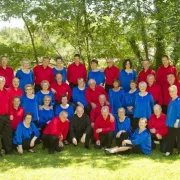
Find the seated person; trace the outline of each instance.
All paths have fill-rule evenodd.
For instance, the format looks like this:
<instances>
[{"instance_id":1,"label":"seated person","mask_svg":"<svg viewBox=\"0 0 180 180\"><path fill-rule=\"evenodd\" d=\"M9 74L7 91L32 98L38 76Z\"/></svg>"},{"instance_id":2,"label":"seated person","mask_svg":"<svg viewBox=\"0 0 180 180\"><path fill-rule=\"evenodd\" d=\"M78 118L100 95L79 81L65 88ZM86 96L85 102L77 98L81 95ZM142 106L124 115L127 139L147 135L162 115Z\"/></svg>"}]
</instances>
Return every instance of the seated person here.
<instances>
[{"instance_id":1,"label":"seated person","mask_svg":"<svg viewBox=\"0 0 180 180\"><path fill-rule=\"evenodd\" d=\"M14 145L17 149L18 153L23 154L24 149L25 150L28 150L30 152L34 152L34 150L33 149L36 144L38 144L38 138L40 135L40 134L37 128L33 122L32 121L32 114L30 113L26 113L24 118L23 122L19 123L19 125L17 127L14 138L13 139L13 143Z\"/></svg>"},{"instance_id":2,"label":"seated person","mask_svg":"<svg viewBox=\"0 0 180 180\"><path fill-rule=\"evenodd\" d=\"M83 146L87 149L89 149L90 141L92 133L92 130L90 122L89 116L87 116L84 112L84 108L81 106L77 106L76 109L76 114L74 114L71 120L70 125L70 139L73 145L77 146L77 145L79 141L85 145Z\"/></svg>"},{"instance_id":3,"label":"seated person","mask_svg":"<svg viewBox=\"0 0 180 180\"><path fill-rule=\"evenodd\" d=\"M103 106L101 110L101 115L98 116L95 122L94 127L94 137L96 141L95 148L99 148L104 147L110 148L112 144L113 136L115 128L115 121L111 121L109 111L109 107L107 106Z\"/></svg>"},{"instance_id":4,"label":"seated person","mask_svg":"<svg viewBox=\"0 0 180 180\"><path fill-rule=\"evenodd\" d=\"M147 119L145 118L140 118L139 123L139 128L133 133L132 137L128 139L123 141L121 147L116 147L109 149L105 149L105 153L109 155L110 154L115 154L119 152L123 152L128 151L131 153L144 154L148 155L151 154L151 136L149 132L146 127L147 123Z\"/></svg>"},{"instance_id":5,"label":"seated person","mask_svg":"<svg viewBox=\"0 0 180 180\"><path fill-rule=\"evenodd\" d=\"M115 130L116 146L120 147L121 145L122 147L122 142L130 137L131 132L130 128L131 129L130 121L129 117L125 116L125 109L123 108L119 108L118 111L118 116L116 116L116 123Z\"/></svg>"},{"instance_id":6,"label":"seated person","mask_svg":"<svg viewBox=\"0 0 180 180\"><path fill-rule=\"evenodd\" d=\"M55 109L55 116L58 116L60 112L65 111L68 113L68 120L72 120L71 119L74 113L74 109L72 105L68 104L68 99L67 95L62 95L61 98L61 104L56 106Z\"/></svg>"},{"instance_id":7,"label":"seated person","mask_svg":"<svg viewBox=\"0 0 180 180\"><path fill-rule=\"evenodd\" d=\"M64 145L63 142L64 138L65 140L69 129L69 123L68 118L67 120L68 115L66 111L62 111L59 115L59 116L53 118L50 122L46 127L43 132L43 138L42 136L43 146L44 148L48 148L49 154L54 154L56 150L57 151L61 151Z\"/></svg>"},{"instance_id":8,"label":"seated person","mask_svg":"<svg viewBox=\"0 0 180 180\"><path fill-rule=\"evenodd\" d=\"M151 115L149 120L148 123L148 129L150 130L152 142L152 148L155 149L156 147L156 143L155 145L154 140L159 141L160 141L160 150L161 152L165 152L167 144L167 139L168 129L166 125L166 115L162 113L162 109L160 105L156 104L153 109L154 109L154 114Z\"/></svg>"}]
</instances>

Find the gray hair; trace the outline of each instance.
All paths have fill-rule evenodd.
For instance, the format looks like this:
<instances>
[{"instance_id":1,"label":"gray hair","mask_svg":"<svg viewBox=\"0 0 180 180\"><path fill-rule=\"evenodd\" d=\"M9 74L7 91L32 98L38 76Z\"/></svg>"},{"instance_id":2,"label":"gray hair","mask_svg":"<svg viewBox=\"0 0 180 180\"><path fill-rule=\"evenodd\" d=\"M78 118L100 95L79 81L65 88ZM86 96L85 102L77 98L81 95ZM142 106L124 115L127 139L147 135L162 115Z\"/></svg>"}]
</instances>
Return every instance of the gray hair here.
<instances>
[{"instance_id":1,"label":"gray hair","mask_svg":"<svg viewBox=\"0 0 180 180\"><path fill-rule=\"evenodd\" d=\"M122 110L125 112L125 109L122 107L118 109L118 112Z\"/></svg>"},{"instance_id":2,"label":"gray hair","mask_svg":"<svg viewBox=\"0 0 180 180\"><path fill-rule=\"evenodd\" d=\"M30 60L28 59L23 59L21 63L22 66L25 62L28 62L30 65Z\"/></svg>"},{"instance_id":3,"label":"gray hair","mask_svg":"<svg viewBox=\"0 0 180 180\"><path fill-rule=\"evenodd\" d=\"M141 121L145 121L146 124L147 122L147 118L143 117L144 118L140 118L139 121L140 122Z\"/></svg>"},{"instance_id":4,"label":"gray hair","mask_svg":"<svg viewBox=\"0 0 180 180\"><path fill-rule=\"evenodd\" d=\"M6 81L5 77L1 76L0 77L0 81L2 81L6 82Z\"/></svg>"},{"instance_id":5,"label":"gray hair","mask_svg":"<svg viewBox=\"0 0 180 180\"><path fill-rule=\"evenodd\" d=\"M142 80L139 84L139 89L140 87L140 86L144 86L147 87L147 83L143 81Z\"/></svg>"},{"instance_id":6,"label":"gray hair","mask_svg":"<svg viewBox=\"0 0 180 180\"><path fill-rule=\"evenodd\" d=\"M89 79L88 84L88 85L92 82L94 82L96 85L96 81L93 79Z\"/></svg>"},{"instance_id":7,"label":"gray hair","mask_svg":"<svg viewBox=\"0 0 180 180\"><path fill-rule=\"evenodd\" d=\"M162 107L158 104L155 104L157 105L154 105L153 109L158 108L162 111Z\"/></svg>"},{"instance_id":8,"label":"gray hair","mask_svg":"<svg viewBox=\"0 0 180 180\"><path fill-rule=\"evenodd\" d=\"M108 111L109 113L109 107L107 106L103 106L101 109L101 111Z\"/></svg>"}]
</instances>

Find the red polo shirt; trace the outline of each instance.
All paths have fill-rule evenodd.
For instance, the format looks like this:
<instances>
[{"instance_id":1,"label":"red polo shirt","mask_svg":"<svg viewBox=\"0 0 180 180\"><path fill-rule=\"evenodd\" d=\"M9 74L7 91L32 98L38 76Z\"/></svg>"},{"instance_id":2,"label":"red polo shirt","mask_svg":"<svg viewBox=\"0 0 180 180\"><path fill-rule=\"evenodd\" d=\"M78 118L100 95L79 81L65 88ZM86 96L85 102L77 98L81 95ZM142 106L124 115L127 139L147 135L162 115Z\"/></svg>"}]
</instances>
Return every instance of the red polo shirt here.
<instances>
[{"instance_id":1,"label":"red polo shirt","mask_svg":"<svg viewBox=\"0 0 180 180\"><path fill-rule=\"evenodd\" d=\"M88 104L95 103L97 106L99 102L99 95L103 94L107 97L106 98L108 102L108 97L106 92L104 88L101 86L97 86L96 85L95 90L90 89L92 88L87 88L85 92L85 96L88 103Z\"/></svg>"},{"instance_id":2,"label":"red polo shirt","mask_svg":"<svg viewBox=\"0 0 180 180\"><path fill-rule=\"evenodd\" d=\"M50 85L54 80L53 68L52 70L52 68L48 66L45 68L41 65L36 65L38 66L35 66L33 70L34 74L35 81L34 79L35 84L40 85L43 80L45 80L49 81Z\"/></svg>"},{"instance_id":3,"label":"red polo shirt","mask_svg":"<svg viewBox=\"0 0 180 180\"><path fill-rule=\"evenodd\" d=\"M51 84L51 88L55 89L57 93L54 94L55 98L55 100L59 102L62 95L67 95L68 96L68 100L71 100L72 92L68 84L64 82L61 82L63 83L59 85L57 82L55 82Z\"/></svg>"},{"instance_id":4,"label":"red polo shirt","mask_svg":"<svg viewBox=\"0 0 180 180\"><path fill-rule=\"evenodd\" d=\"M9 109L9 95L7 90L5 89L1 90L3 91L0 90L0 115L8 115Z\"/></svg>"},{"instance_id":5,"label":"red polo shirt","mask_svg":"<svg viewBox=\"0 0 180 180\"><path fill-rule=\"evenodd\" d=\"M83 78L86 82L87 76L87 71L85 65L81 63L78 65L77 65L74 63L73 63L69 65L67 69L67 79L69 83L77 84L78 77L79 78Z\"/></svg>"},{"instance_id":6,"label":"red polo shirt","mask_svg":"<svg viewBox=\"0 0 180 180\"><path fill-rule=\"evenodd\" d=\"M166 136L168 132L168 129L166 125L166 115L162 113L158 119L155 114L153 114L151 115L149 120L148 123L148 128L151 129L155 128L156 130L155 134L160 134L162 136Z\"/></svg>"},{"instance_id":7,"label":"red polo shirt","mask_svg":"<svg viewBox=\"0 0 180 180\"><path fill-rule=\"evenodd\" d=\"M167 75L171 73L174 74L175 78L175 81L177 84L178 80L178 74L177 70L174 66L170 65L169 65L166 69L163 65L159 67L157 71L156 77L156 81L161 87L165 85L166 84L168 84L167 79Z\"/></svg>"},{"instance_id":8,"label":"red polo shirt","mask_svg":"<svg viewBox=\"0 0 180 180\"><path fill-rule=\"evenodd\" d=\"M102 132L100 134L105 134L111 131L113 132L115 129L115 121L111 122L110 120L110 116L109 114L107 118L105 121L102 115L101 115L99 116L98 116L95 122L94 129L94 136L96 141L99 140L99 134L100 133L96 133L96 130L100 128L102 129Z\"/></svg>"},{"instance_id":9,"label":"red polo shirt","mask_svg":"<svg viewBox=\"0 0 180 180\"><path fill-rule=\"evenodd\" d=\"M12 115L13 116L13 120L10 120L11 125L12 129L12 130L16 130L17 127L19 123L23 121L24 113L24 109L21 107L17 108L19 109L11 108L9 115Z\"/></svg>"},{"instance_id":10,"label":"red polo shirt","mask_svg":"<svg viewBox=\"0 0 180 180\"><path fill-rule=\"evenodd\" d=\"M106 67L104 71L105 76L106 80L106 85L112 85L114 80L117 79L119 79L120 70L115 66L114 65L111 67Z\"/></svg>"},{"instance_id":11,"label":"red polo shirt","mask_svg":"<svg viewBox=\"0 0 180 180\"><path fill-rule=\"evenodd\" d=\"M61 121L59 117L55 117L55 119L54 117L46 127L43 132L43 134L48 135L52 135L57 136L58 139L61 135L63 136L63 140L65 140L69 129L69 121L67 120L64 122Z\"/></svg>"},{"instance_id":12,"label":"red polo shirt","mask_svg":"<svg viewBox=\"0 0 180 180\"><path fill-rule=\"evenodd\" d=\"M156 76L155 71L149 68L146 72L144 69L140 71L138 76L137 83L138 84L143 81L144 82L148 83L147 82L147 76L151 74L155 76Z\"/></svg>"},{"instance_id":13,"label":"red polo shirt","mask_svg":"<svg viewBox=\"0 0 180 180\"><path fill-rule=\"evenodd\" d=\"M162 92L161 88L159 84L154 83L152 86L148 86L147 88L147 92L149 92L153 97L154 101L155 101L160 105L164 104L163 103L163 99Z\"/></svg>"},{"instance_id":14,"label":"red polo shirt","mask_svg":"<svg viewBox=\"0 0 180 180\"><path fill-rule=\"evenodd\" d=\"M2 67L0 67L0 76L3 76L6 80L5 87L7 88L11 86L12 85L12 81L14 77L14 72L12 68L7 66L5 69Z\"/></svg>"}]
</instances>

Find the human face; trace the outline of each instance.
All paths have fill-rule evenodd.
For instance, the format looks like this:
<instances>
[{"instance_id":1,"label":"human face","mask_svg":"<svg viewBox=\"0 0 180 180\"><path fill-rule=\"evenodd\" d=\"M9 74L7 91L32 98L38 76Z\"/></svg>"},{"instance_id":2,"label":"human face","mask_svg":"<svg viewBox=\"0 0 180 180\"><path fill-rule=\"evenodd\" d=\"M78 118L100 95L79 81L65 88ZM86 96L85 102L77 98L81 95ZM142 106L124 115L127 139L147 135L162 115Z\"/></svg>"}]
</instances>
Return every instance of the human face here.
<instances>
[{"instance_id":1,"label":"human face","mask_svg":"<svg viewBox=\"0 0 180 180\"><path fill-rule=\"evenodd\" d=\"M149 61L143 61L143 68L146 70L148 70L150 66Z\"/></svg>"},{"instance_id":2,"label":"human face","mask_svg":"<svg viewBox=\"0 0 180 180\"><path fill-rule=\"evenodd\" d=\"M90 81L89 83L89 87L94 90L96 85L97 84L93 81Z\"/></svg>"},{"instance_id":3,"label":"human face","mask_svg":"<svg viewBox=\"0 0 180 180\"><path fill-rule=\"evenodd\" d=\"M139 85L139 88L140 92L146 92L146 90L147 86L145 85Z\"/></svg>"},{"instance_id":4,"label":"human face","mask_svg":"<svg viewBox=\"0 0 180 180\"><path fill-rule=\"evenodd\" d=\"M125 111L122 109L118 111L118 116L121 117L125 117Z\"/></svg>"},{"instance_id":5,"label":"human face","mask_svg":"<svg viewBox=\"0 0 180 180\"><path fill-rule=\"evenodd\" d=\"M130 87L133 91L136 87L136 83L132 82L131 84L130 82Z\"/></svg>"},{"instance_id":6,"label":"human face","mask_svg":"<svg viewBox=\"0 0 180 180\"><path fill-rule=\"evenodd\" d=\"M106 97L105 96L101 96L100 94L99 99L100 104L105 104L106 100Z\"/></svg>"},{"instance_id":7,"label":"human face","mask_svg":"<svg viewBox=\"0 0 180 180\"><path fill-rule=\"evenodd\" d=\"M109 113L109 111L107 110L101 110L101 113L104 119L106 119L108 117Z\"/></svg>"},{"instance_id":8,"label":"human face","mask_svg":"<svg viewBox=\"0 0 180 180\"><path fill-rule=\"evenodd\" d=\"M149 76L147 79L148 84L151 85L155 82L155 80L154 76Z\"/></svg>"},{"instance_id":9,"label":"human face","mask_svg":"<svg viewBox=\"0 0 180 180\"><path fill-rule=\"evenodd\" d=\"M47 58L45 59L43 59L42 64L45 68L46 67L49 65L50 60Z\"/></svg>"},{"instance_id":10,"label":"human face","mask_svg":"<svg viewBox=\"0 0 180 180\"><path fill-rule=\"evenodd\" d=\"M131 67L130 63L131 62L127 61L125 67L127 68L125 69L130 69Z\"/></svg>"},{"instance_id":11,"label":"human face","mask_svg":"<svg viewBox=\"0 0 180 180\"><path fill-rule=\"evenodd\" d=\"M80 58L76 56L74 58L74 62L77 64L81 63L80 62Z\"/></svg>"},{"instance_id":12,"label":"human face","mask_svg":"<svg viewBox=\"0 0 180 180\"><path fill-rule=\"evenodd\" d=\"M98 66L95 62L92 62L91 64L91 68L92 70L96 70Z\"/></svg>"},{"instance_id":13,"label":"human face","mask_svg":"<svg viewBox=\"0 0 180 180\"><path fill-rule=\"evenodd\" d=\"M62 83L62 75L61 74L57 74L56 76L56 80L58 83Z\"/></svg>"},{"instance_id":14,"label":"human face","mask_svg":"<svg viewBox=\"0 0 180 180\"><path fill-rule=\"evenodd\" d=\"M112 59L108 59L106 60L108 67L111 67L113 64L113 60Z\"/></svg>"},{"instance_id":15,"label":"human face","mask_svg":"<svg viewBox=\"0 0 180 180\"><path fill-rule=\"evenodd\" d=\"M167 57L163 57L162 59L162 63L164 66L168 66L169 64L169 59Z\"/></svg>"},{"instance_id":16,"label":"human face","mask_svg":"<svg viewBox=\"0 0 180 180\"><path fill-rule=\"evenodd\" d=\"M67 113L63 113L62 114L61 113L59 117L63 123L64 122L66 121L68 117Z\"/></svg>"},{"instance_id":17,"label":"human face","mask_svg":"<svg viewBox=\"0 0 180 180\"><path fill-rule=\"evenodd\" d=\"M23 66L24 69L29 69L30 67L30 65L28 61L24 61L22 66Z\"/></svg>"},{"instance_id":18,"label":"human face","mask_svg":"<svg viewBox=\"0 0 180 180\"><path fill-rule=\"evenodd\" d=\"M63 97L61 101L62 104L65 105L69 102L68 101L67 97Z\"/></svg>"},{"instance_id":19,"label":"human face","mask_svg":"<svg viewBox=\"0 0 180 180\"><path fill-rule=\"evenodd\" d=\"M175 81L175 76L173 74L169 74L168 76L167 74L167 80L170 85L173 85Z\"/></svg>"},{"instance_id":20,"label":"human face","mask_svg":"<svg viewBox=\"0 0 180 180\"><path fill-rule=\"evenodd\" d=\"M170 89L172 90L169 90L169 95L170 93L171 98L176 98L177 96L177 91L173 89L174 90Z\"/></svg>"},{"instance_id":21,"label":"human face","mask_svg":"<svg viewBox=\"0 0 180 180\"><path fill-rule=\"evenodd\" d=\"M1 62L2 66L7 66L8 60L6 57L2 57Z\"/></svg>"},{"instance_id":22,"label":"human face","mask_svg":"<svg viewBox=\"0 0 180 180\"><path fill-rule=\"evenodd\" d=\"M33 93L33 88L31 87L26 87L26 89L25 90L27 95L32 95Z\"/></svg>"},{"instance_id":23,"label":"human face","mask_svg":"<svg viewBox=\"0 0 180 180\"><path fill-rule=\"evenodd\" d=\"M160 115L162 111L160 107L156 106L154 108L154 113L156 116L160 116Z\"/></svg>"},{"instance_id":24,"label":"human face","mask_svg":"<svg viewBox=\"0 0 180 180\"><path fill-rule=\"evenodd\" d=\"M84 109L82 108L77 108L76 111L76 113L78 117L82 117L83 113L84 113Z\"/></svg>"},{"instance_id":25,"label":"human face","mask_svg":"<svg viewBox=\"0 0 180 180\"><path fill-rule=\"evenodd\" d=\"M19 98L15 98L13 101L13 106L15 107L19 107L20 105L20 99Z\"/></svg>"},{"instance_id":26,"label":"human face","mask_svg":"<svg viewBox=\"0 0 180 180\"><path fill-rule=\"evenodd\" d=\"M43 83L42 86L43 91L44 90L48 90L49 86L49 83Z\"/></svg>"},{"instance_id":27,"label":"human face","mask_svg":"<svg viewBox=\"0 0 180 180\"><path fill-rule=\"evenodd\" d=\"M56 66L62 67L62 60L61 59L57 59L56 64Z\"/></svg>"},{"instance_id":28,"label":"human face","mask_svg":"<svg viewBox=\"0 0 180 180\"><path fill-rule=\"evenodd\" d=\"M26 124L30 124L32 120L32 116L31 115L27 115L24 120Z\"/></svg>"},{"instance_id":29,"label":"human face","mask_svg":"<svg viewBox=\"0 0 180 180\"><path fill-rule=\"evenodd\" d=\"M119 84L116 80L114 83L113 81L113 87L115 88L119 88Z\"/></svg>"},{"instance_id":30,"label":"human face","mask_svg":"<svg viewBox=\"0 0 180 180\"><path fill-rule=\"evenodd\" d=\"M140 120L139 123L139 128L142 129L146 128L147 123L146 122L145 120Z\"/></svg>"},{"instance_id":31,"label":"human face","mask_svg":"<svg viewBox=\"0 0 180 180\"><path fill-rule=\"evenodd\" d=\"M49 98L45 98L44 101L44 105L49 106L51 101L51 99Z\"/></svg>"},{"instance_id":32,"label":"human face","mask_svg":"<svg viewBox=\"0 0 180 180\"><path fill-rule=\"evenodd\" d=\"M0 79L0 88L3 88L5 84L5 80L4 79Z\"/></svg>"},{"instance_id":33,"label":"human face","mask_svg":"<svg viewBox=\"0 0 180 180\"><path fill-rule=\"evenodd\" d=\"M19 86L19 79L15 78L14 78L12 83L14 88L18 88Z\"/></svg>"},{"instance_id":34,"label":"human face","mask_svg":"<svg viewBox=\"0 0 180 180\"><path fill-rule=\"evenodd\" d=\"M83 79L79 79L78 82L78 86L80 87L84 87L85 84Z\"/></svg>"}]
</instances>

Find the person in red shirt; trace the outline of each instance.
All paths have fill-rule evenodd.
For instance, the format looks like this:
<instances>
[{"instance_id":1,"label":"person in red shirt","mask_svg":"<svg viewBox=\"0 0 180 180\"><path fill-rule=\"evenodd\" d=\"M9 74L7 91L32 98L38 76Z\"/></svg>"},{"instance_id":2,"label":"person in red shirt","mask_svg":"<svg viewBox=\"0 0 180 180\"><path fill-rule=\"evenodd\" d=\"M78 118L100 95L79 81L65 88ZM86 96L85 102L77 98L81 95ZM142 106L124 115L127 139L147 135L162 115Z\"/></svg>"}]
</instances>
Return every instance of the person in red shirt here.
<instances>
[{"instance_id":1,"label":"person in red shirt","mask_svg":"<svg viewBox=\"0 0 180 180\"><path fill-rule=\"evenodd\" d=\"M63 83L63 78L61 73L57 73L55 77L56 81L55 83L54 81L51 85L51 90L54 94L56 103L57 102L60 102L60 99L62 95L66 95L68 96L68 100L70 101L72 96L72 92L68 84L64 82Z\"/></svg>"},{"instance_id":2,"label":"person in red shirt","mask_svg":"<svg viewBox=\"0 0 180 180\"><path fill-rule=\"evenodd\" d=\"M148 127L150 131L151 135L152 143L152 148L155 149L156 147L156 143L155 145L154 141L160 141L160 150L161 152L165 152L166 150L166 146L167 142L166 137L168 133L168 127L166 125L166 115L162 113L162 109L160 105L156 104L154 107L154 114L151 115L149 120L148 123Z\"/></svg>"},{"instance_id":3,"label":"person in red shirt","mask_svg":"<svg viewBox=\"0 0 180 180\"><path fill-rule=\"evenodd\" d=\"M46 127L43 132L43 138L42 136L43 146L44 148L48 148L49 154L54 154L56 150L57 151L61 151L63 149L64 143L63 145L63 140L65 140L69 130L69 120L67 119L68 115L66 111L62 111L57 117L53 118L50 122Z\"/></svg>"},{"instance_id":4,"label":"person in red shirt","mask_svg":"<svg viewBox=\"0 0 180 180\"><path fill-rule=\"evenodd\" d=\"M35 66L33 70L34 74L35 89L35 93L41 90L41 83L43 80L47 80L50 84L54 81L54 76L53 69L49 66L50 60L50 58L48 57L43 57L42 61L42 65L39 65Z\"/></svg>"},{"instance_id":5,"label":"person in red shirt","mask_svg":"<svg viewBox=\"0 0 180 180\"><path fill-rule=\"evenodd\" d=\"M10 111L9 114L10 121L13 132L13 134L14 134L19 123L23 121L24 114L24 110L21 106L20 108L20 97L14 97L13 100L13 106Z\"/></svg>"},{"instance_id":6,"label":"person in red shirt","mask_svg":"<svg viewBox=\"0 0 180 180\"><path fill-rule=\"evenodd\" d=\"M95 120L94 131L94 137L96 141L95 148L99 148L104 147L110 148L112 144L114 129L115 131L115 121L111 121L110 118L109 111L109 107L107 106L103 106L101 110L101 115L97 117L96 122Z\"/></svg>"},{"instance_id":7,"label":"person in red shirt","mask_svg":"<svg viewBox=\"0 0 180 180\"><path fill-rule=\"evenodd\" d=\"M5 87L6 88L8 88L12 85L12 81L14 77L14 72L12 68L7 65L8 63L8 58L6 56L2 56L1 59L0 74L1 77L2 75L5 79L6 80Z\"/></svg>"},{"instance_id":8,"label":"person in red shirt","mask_svg":"<svg viewBox=\"0 0 180 180\"><path fill-rule=\"evenodd\" d=\"M115 79L119 79L119 72L120 72L118 68L115 66L112 58L108 58L106 62L107 62L107 66L104 71L106 81L105 82L105 89L108 94L109 90L109 89L113 88L113 82Z\"/></svg>"},{"instance_id":9,"label":"person in red shirt","mask_svg":"<svg viewBox=\"0 0 180 180\"><path fill-rule=\"evenodd\" d=\"M137 81L137 86L141 81L142 83L142 81L147 83L147 76L151 74L154 75L155 78L155 71L150 68L150 64L148 59L147 61L146 58L143 62L143 68L139 73Z\"/></svg>"},{"instance_id":10,"label":"person in red shirt","mask_svg":"<svg viewBox=\"0 0 180 180\"><path fill-rule=\"evenodd\" d=\"M171 73L172 75L173 73L175 77L175 81L177 84L178 80L178 73L176 67L175 67L171 65L170 64L170 60L168 56L166 55L165 54L162 58L162 63L163 65L158 68L156 76L156 80L157 82L162 88L168 84L167 81L167 75Z\"/></svg>"},{"instance_id":11,"label":"person in red shirt","mask_svg":"<svg viewBox=\"0 0 180 180\"><path fill-rule=\"evenodd\" d=\"M9 112L9 103L8 105L9 100L9 96L7 90L4 88L5 84L5 78L2 76L0 76L0 136L0 156L2 156L1 151L2 144L1 141L1 137L3 141L3 145L5 149L5 153L8 154L12 154L12 131L8 114Z\"/></svg>"},{"instance_id":12,"label":"person in red shirt","mask_svg":"<svg viewBox=\"0 0 180 180\"><path fill-rule=\"evenodd\" d=\"M155 76L153 74L149 74L147 77L147 84L148 84L147 88L147 92L151 94L153 97L155 104L157 104L162 105L163 103L162 90L160 86L160 85L155 82Z\"/></svg>"},{"instance_id":13,"label":"person in red shirt","mask_svg":"<svg viewBox=\"0 0 180 180\"><path fill-rule=\"evenodd\" d=\"M85 93L86 99L89 105L91 105L92 109L94 109L98 106L97 105L99 102L98 97L99 99L99 95L103 94L105 95L107 100L108 100L108 98L107 94L105 90L102 86L96 86L96 83L94 79L90 79L88 82L89 87L87 88ZM108 104L108 101L107 102Z\"/></svg>"},{"instance_id":14,"label":"person in red shirt","mask_svg":"<svg viewBox=\"0 0 180 180\"><path fill-rule=\"evenodd\" d=\"M74 62L68 66L67 71L67 79L69 83L69 85L71 89L71 90L75 87L77 86L77 81L79 78L83 78L85 82L87 78L87 71L85 65L80 62L81 60L81 58L79 54L75 54L74 58Z\"/></svg>"}]
</instances>

